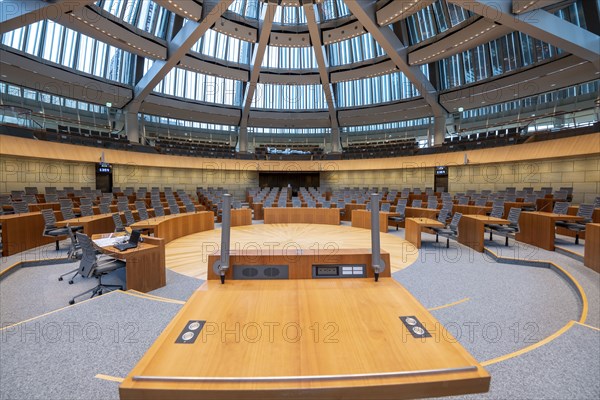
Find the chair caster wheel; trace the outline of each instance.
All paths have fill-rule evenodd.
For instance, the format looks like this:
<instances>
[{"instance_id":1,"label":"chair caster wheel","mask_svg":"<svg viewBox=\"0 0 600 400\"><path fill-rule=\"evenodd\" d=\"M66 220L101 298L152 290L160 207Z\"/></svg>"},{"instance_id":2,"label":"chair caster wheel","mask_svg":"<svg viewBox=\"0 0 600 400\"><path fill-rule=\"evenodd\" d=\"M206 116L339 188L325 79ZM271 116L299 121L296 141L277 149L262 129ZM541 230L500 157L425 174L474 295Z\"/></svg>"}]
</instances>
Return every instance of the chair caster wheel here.
<instances>
[{"instance_id":1,"label":"chair caster wheel","mask_svg":"<svg viewBox=\"0 0 600 400\"><path fill-rule=\"evenodd\" d=\"M100 291L96 294L99 296L103 294L103 293L104 292Z\"/></svg>"},{"instance_id":2,"label":"chair caster wheel","mask_svg":"<svg viewBox=\"0 0 600 400\"><path fill-rule=\"evenodd\" d=\"M74 283L73 280L71 280L67 283L72 284Z\"/></svg>"},{"instance_id":3,"label":"chair caster wheel","mask_svg":"<svg viewBox=\"0 0 600 400\"><path fill-rule=\"evenodd\" d=\"M59 277L58 280L59 281L63 281L63 277Z\"/></svg>"},{"instance_id":4,"label":"chair caster wheel","mask_svg":"<svg viewBox=\"0 0 600 400\"><path fill-rule=\"evenodd\" d=\"M74 300L70 300L69 303L71 305L72 305L76 302Z\"/></svg>"}]
</instances>

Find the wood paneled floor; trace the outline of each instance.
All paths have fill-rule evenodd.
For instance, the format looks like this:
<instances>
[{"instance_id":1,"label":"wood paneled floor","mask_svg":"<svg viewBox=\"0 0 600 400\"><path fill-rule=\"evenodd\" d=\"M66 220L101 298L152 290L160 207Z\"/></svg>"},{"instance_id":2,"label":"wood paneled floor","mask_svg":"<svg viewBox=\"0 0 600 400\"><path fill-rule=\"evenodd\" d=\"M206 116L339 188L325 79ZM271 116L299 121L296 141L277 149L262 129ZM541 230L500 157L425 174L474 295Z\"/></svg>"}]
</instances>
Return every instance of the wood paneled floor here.
<instances>
[{"instance_id":1,"label":"wood paneled floor","mask_svg":"<svg viewBox=\"0 0 600 400\"><path fill-rule=\"evenodd\" d=\"M332 254L337 249L371 249L371 230L342 226L307 224L259 224L254 225L235 227L231 228L231 246L233 250L304 249L322 250L325 254ZM208 254L219 250L220 246L221 229L194 234L175 240L166 245L166 266L175 272L201 279L207 279ZM409 242L390 234L381 233L381 248L391 254L391 273L401 270L414 262L419 254L416 248Z\"/></svg>"}]
</instances>

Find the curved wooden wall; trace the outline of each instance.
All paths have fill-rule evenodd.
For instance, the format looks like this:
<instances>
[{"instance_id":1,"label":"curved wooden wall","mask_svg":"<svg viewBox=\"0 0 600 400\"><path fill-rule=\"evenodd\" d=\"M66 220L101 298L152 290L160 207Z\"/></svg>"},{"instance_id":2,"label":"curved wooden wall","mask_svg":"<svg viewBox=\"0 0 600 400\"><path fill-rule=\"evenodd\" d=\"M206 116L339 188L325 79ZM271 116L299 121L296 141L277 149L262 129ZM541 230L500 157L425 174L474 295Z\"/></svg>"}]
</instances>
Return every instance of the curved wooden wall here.
<instances>
[{"instance_id":1,"label":"curved wooden wall","mask_svg":"<svg viewBox=\"0 0 600 400\"><path fill-rule=\"evenodd\" d=\"M347 171L421 168L442 165L464 165L464 158L466 153L470 165L527 161L558 158L591 156L600 153L600 133L591 134L532 143L460 152L378 159L314 161L260 161L202 158L130 152L34 140L8 136L0 136L0 154L22 157L97 163L103 151L106 161L114 165L130 165L168 168L261 171Z\"/></svg>"}]
</instances>

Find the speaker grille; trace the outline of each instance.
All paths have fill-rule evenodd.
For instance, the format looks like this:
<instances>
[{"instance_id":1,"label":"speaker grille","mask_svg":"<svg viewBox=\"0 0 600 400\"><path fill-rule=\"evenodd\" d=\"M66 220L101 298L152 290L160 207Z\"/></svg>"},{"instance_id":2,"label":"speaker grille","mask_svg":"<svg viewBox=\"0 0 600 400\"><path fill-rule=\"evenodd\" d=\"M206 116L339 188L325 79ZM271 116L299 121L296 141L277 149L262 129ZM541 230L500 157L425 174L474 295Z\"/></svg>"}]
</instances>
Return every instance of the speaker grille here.
<instances>
[{"instance_id":1,"label":"speaker grille","mask_svg":"<svg viewBox=\"0 0 600 400\"><path fill-rule=\"evenodd\" d=\"M233 265L233 279L238 280L262 280L285 279L289 279L289 269L288 265L249 266L239 265L241 266Z\"/></svg>"}]
</instances>

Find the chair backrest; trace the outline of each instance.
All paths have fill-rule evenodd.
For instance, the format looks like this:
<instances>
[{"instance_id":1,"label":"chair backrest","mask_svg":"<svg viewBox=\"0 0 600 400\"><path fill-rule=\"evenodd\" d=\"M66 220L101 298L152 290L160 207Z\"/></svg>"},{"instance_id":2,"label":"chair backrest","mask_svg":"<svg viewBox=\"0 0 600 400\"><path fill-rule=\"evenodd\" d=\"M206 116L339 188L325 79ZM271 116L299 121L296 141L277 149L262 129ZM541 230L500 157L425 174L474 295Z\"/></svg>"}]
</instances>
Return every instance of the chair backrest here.
<instances>
[{"instance_id":1,"label":"chair backrest","mask_svg":"<svg viewBox=\"0 0 600 400\"><path fill-rule=\"evenodd\" d=\"M51 228L55 228L56 226L56 220L54 212L52 209L43 209L41 211L44 221L45 225L45 229Z\"/></svg>"},{"instance_id":2,"label":"chair backrest","mask_svg":"<svg viewBox=\"0 0 600 400\"><path fill-rule=\"evenodd\" d=\"M169 207L170 214L179 214L180 212L179 205L178 207L177 203L169 201L168 205Z\"/></svg>"},{"instance_id":3,"label":"chair backrest","mask_svg":"<svg viewBox=\"0 0 600 400\"><path fill-rule=\"evenodd\" d=\"M67 220L76 218L72 208L72 206L68 206L62 207L61 205L61 213L63 217L63 220Z\"/></svg>"},{"instance_id":4,"label":"chair backrest","mask_svg":"<svg viewBox=\"0 0 600 400\"><path fill-rule=\"evenodd\" d=\"M15 214L20 214L29 212L29 208L27 202L23 201L18 201L16 202L12 202L11 204L13 208L13 210Z\"/></svg>"},{"instance_id":5,"label":"chair backrest","mask_svg":"<svg viewBox=\"0 0 600 400\"><path fill-rule=\"evenodd\" d=\"M140 200L136 200L135 203L135 207L138 211L142 209L146 209L146 205L145 201Z\"/></svg>"},{"instance_id":6,"label":"chair backrest","mask_svg":"<svg viewBox=\"0 0 600 400\"><path fill-rule=\"evenodd\" d=\"M82 255L79 268L79 272L83 277L88 278L92 276L93 272L97 265L97 254L94 247L92 241L87 235L80 233L76 233L76 238L78 243L82 250Z\"/></svg>"},{"instance_id":7,"label":"chair backrest","mask_svg":"<svg viewBox=\"0 0 600 400\"><path fill-rule=\"evenodd\" d=\"M162 205L158 205L158 206L153 207L154 214L156 217L160 217L165 216L165 213L164 209Z\"/></svg>"},{"instance_id":8,"label":"chair backrest","mask_svg":"<svg viewBox=\"0 0 600 400\"><path fill-rule=\"evenodd\" d=\"M26 202L28 204L35 204L37 203L37 199L35 195L32 194L22 195L22 200Z\"/></svg>"},{"instance_id":9,"label":"chair backrest","mask_svg":"<svg viewBox=\"0 0 600 400\"><path fill-rule=\"evenodd\" d=\"M93 204L93 202L91 198L87 197L83 197L81 198L80 199L80 205L88 205L92 206Z\"/></svg>"},{"instance_id":10,"label":"chair backrest","mask_svg":"<svg viewBox=\"0 0 600 400\"><path fill-rule=\"evenodd\" d=\"M600 208L600 196L599 196L595 198L594 203L594 208Z\"/></svg>"},{"instance_id":11,"label":"chair backrest","mask_svg":"<svg viewBox=\"0 0 600 400\"><path fill-rule=\"evenodd\" d=\"M382 203L381 207L381 211L385 212L389 212L390 211L390 207L391 207L390 203Z\"/></svg>"},{"instance_id":12,"label":"chair backrest","mask_svg":"<svg viewBox=\"0 0 600 400\"><path fill-rule=\"evenodd\" d=\"M121 217L119 213L113 213L112 216L115 228L115 232L121 232L125 230L125 228L121 219Z\"/></svg>"},{"instance_id":13,"label":"chair backrest","mask_svg":"<svg viewBox=\"0 0 600 400\"><path fill-rule=\"evenodd\" d=\"M437 220L445 225L449 215L450 214L446 211L448 210L443 210L443 209L439 212Z\"/></svg>"},{"instance_id":14,"label":"chair backrest","mask_svg":"<svg viewBox=\"0 0 600 400\"><path fill-rule=\"evenodd\" d=\"M402 202L398 201L398 202L396 206L395 212L403 216L404 216L406 210L406 206L407 202L406 201Z\"/></svg>"},{"instance_id":15,"label":"chair backrest","mask_svg":"<svg viewBox=\"0 0 600 400\"><path fill-rule=\"evenodd\" d=\"M556 214L567 214L569 203L567 202L556 202L553 209L553 213Z\"/></svg>"},{"instance_id":16,"label":"chair backrest","mask_svg":"<svg viewBox=\"0 0 600 400\"><path fill-rule=\"evenodd\" d=\"M135 223L136 222L133 216L133 214L131 210L127 210L123 212L123 214L125 217L126 221L126 225L129 226Z\"/></svg>"},{"instance_id":17,"label":"chair backrest","mask_svg":"<svg viewBox=\"0 0 600 400\"><path fill-rule=\"evenodd\" d=\"M502 218L504 214L504 207L502 206L497 205L492 207L492 212L491 210L490 216L496 218Z\"/></svg>"},{"instance_id":18,"label":"chair backrest","mask_svg":"<svg viewBox=\"0 0 600 400\"><path fill-rule=\"evenodd\" d=\"M521 212L521 208L515 207L511 207L507 219L508 220L510 221L510 225L514 225L513 226L518 225Z\"/></svg>"},{"instance_id":19,"label":"chair backrest","mask_svg":"<svg viewBox=\"0 0 600 400\"><path fill-rule=\"evenodd\" d=\"M69 198L61 198L60 197L59 202L61 208L66 207L72 207L73 205L72 200Z\"/></svg>"},{"instance_id":20,"label":"chair backrest","mask_svg":"<svg viewBox=\"0 0 600 400\"><path fill-rule=\"evenodd\" d=\"M469 201L469 197L463 196L458 199L458 204L461 205L468 205Z\"/></svg>"},{"instance_id":21,"label":"chair backrest","mask_svg":"<svg viewBox=\"0 0 600 400\"><path fill-rule=\"evenodd\" d=\"M99 206L99 210L101 214L107 214L111 212L110 205L106 203L100 203Z\"/></svg>"},{"instance_id":22,"label":"chair backrest","mask_svg":"<svg viewBox=\"0 0 600 400\"><path fill-rule=\"evenodd\" d=\"M145 208L141 208L139 209L138 210L138 214L139 220L145 220L149 219L149 215L147 209Z\"/></svg>"},{"instance_id":23,"label":"chair backrest","mask_svg":"<svg viewBox=\"0 0 600 400\"><path fill-rule=\"evenodd\" d=\"M594 210L594 205L592 204L580 204L577 214L579 216L583 217L584 221L581 222L583 223L588 223L592 221L592 217Z\"/></svg>"},{"instance_id":24,"label":"chair backrest","mask_svg":"<svg viewBox=\"0 0 600 400\"><path fill-rule=\"evenodd\" d=\"M524 202L529 203L533 203L535 205L537 200L537 196L535 195L528 195L524 197Z\"/></svg>"},{"instance_id":25,"label":"chair backrest","mask_svg":"<svg viewBox=\"0 0 600 400\"><path fill-rule=\"evenodd\" d=\"M457 213L459 212L455 213L449 225L449 228L455 232L459 231L458 230L458 228L459 222L462 216L462 213Z\"/></svg>"},{"instance_id":26,"label":"chair backrest","mask_svg":"<svg viewBox=\"0 0 600 400\"><path fill-rule=\"evenodd\" d=\"M185 208L187 213L195 212L196 211L195 207L193 203L185 203Z\"/></svg>"},{"instance_id":27,"label":"chair backrest","mask_svg":"<svg viewBox=\"0 0 600 400\"><path fill-rule=\"evenodd\" d=\"M82 216L93 216L94 214L93 208L91 205L87 204L80 206L80 212Z\"/></svg>"},{"instance_id":28,"label":"chair backrest","mask_svg":"<svg viewBox=\"0 0 600 400\"><path fill-rule=\"evenodd\" d=\"M428 200L427 204L427 208L430 209L437 209L438 205L438 201L437 198L432 199L431 196Z\"/></svg>"},{"instance_id":29,"label":"chair backrest","mask_svg":"<svg viewBox=\"0 0 600 400\"><path fill-rule=\"evenodd\" d=\"M422 206L422 200L418 199L412 201L412 207L419 208Z\"/></svg>"},{"instance_id":30,"label":"chair backrest","mask_svg":"<svg viewBox=\"0 0 600 400\"><path fill-rule=\"evenodd\" d=\"M125 212L123 211L129 210L129 206L127 202L118 201L117 206L119 212Z\"/></svg>"},{"instance_id":31,"label":"chair backrest","mask_svg":"<svg viewBox=\"0 0 600 400\"><path fill-rule=\"evenodd\" d=\"M58 202L58 195L56 194L45 194L45 202L48 203L54 202L54 203Z\"/></svg>"}]
</instances>

